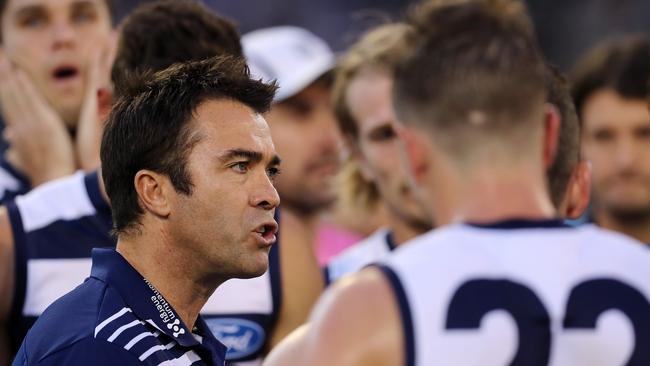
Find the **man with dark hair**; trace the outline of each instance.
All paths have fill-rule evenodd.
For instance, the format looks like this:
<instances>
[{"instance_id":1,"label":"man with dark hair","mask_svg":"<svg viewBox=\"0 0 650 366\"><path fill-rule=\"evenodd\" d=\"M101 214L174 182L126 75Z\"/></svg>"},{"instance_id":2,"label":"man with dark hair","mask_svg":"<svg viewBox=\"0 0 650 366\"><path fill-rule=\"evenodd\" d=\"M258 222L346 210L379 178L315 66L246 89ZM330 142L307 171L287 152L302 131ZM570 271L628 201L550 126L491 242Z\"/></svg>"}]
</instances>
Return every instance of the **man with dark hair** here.
<instances>
[{"instance_id":1,"label":"man with dark hair","mask_svg":"<svg viewBox=\"0 0 650 366\"><path fill-rule=\"evenodd\" d=\"M46 307L82 282L89 275L91 248L116 245L109 233L112 226L111 211L97 173L80 173L46 184L0 208L0 225L5 229L0 231L0 279L0 292L15 295L0 297L0 323L5 323L13 345L10 354L15 353L27 331ZM312 253L302 240L291 242L284 229L280 234L282 245L271 248L269 270L260 277L245 280L233 279L219 287L200 312L217 338L229 347L227 358L230 363L241 362L252 365L259 364L263 356L273 344L304 321L320 287L319 272ZM132 39L118 41L116 63L130 69L113 69L117 92L119 96L124 75L150 67L165 67L175 62L198 59L227 50L240 54L239 36L230 22L196 2L170 0L143 4L127 17L121 27L121 37ZM313 271L318 282L313 290L314 276L306 276L303 267ZM162 36L177 29L177 35Z\"/></svg>"},{"instance_id":2,"label":"man with dark hair","mask_svg":"<svg viewBox=\"0 0 650 366\"><path fill-rule=\"evenodd\" d=\"M649 337L642 331L650 324L650 286L648 282L650 253L634 240L590 226L576 228L563 225L549 196L546 173L555 156L560 121L546 103L545 64L530 34L512 14L519 2L488 0L469 2L454 2L419 12L411 22L417 31L414 52L397 67L393 97L397 116L404 124L398 131L405 144L404 156L411 169L412 181L432 219L440 227L408 243L385 261L331 287L314 311L311 323L268 357L268 365L539 365L648 364L650 356L643 346ZM604 310L617 309L626 317L606 324Z\"/></svg>"},{"instance_id":3,"label":"man with dark hair","mask_svg":"<svg viewBox=\"0 0 650 366\"><path fill-rule=\"evenodd\" d=\"M557 151L553 162L547 170L548 182L551 201L558 211L559 216L569 219L579 219L586 209L589 203L590 183L591 170L589 164L585 160L581 159L580 148L581 141L580 136L581 129L566 77L554 65L547 65L547 70L545 74L545 82L547 90L547 101L554 106L559 114L560 128L558 135Z\"/></svg>"},{"instance_id":4,"label":"man with dark hair","mask_svg":"<svg viewBox=\"0 0 650 366\"><path fill-rule=\"evenodd\" d=\"M120 87L122 81L131 74L137 74L147 70L161 70L174 63L205 59L222 54L243 56L240 36L232 22L210 11L199 3L187 0L179 1L166 0L143 4L134 10L129 16L130 20L126 20L120 30L118 45L120 52L112 67L112 79L116 88Z\"/></svg>"},{"instance_id":5,"label":"man with dark hair","mask_svg":"<svg viewBox=\"0 0 650 366\"><path fill-rule=\"evenodd\" d=\"M118 242L116 249L94 249L91 278L49 307L25 338L14 365L105 364L157 365L164 362L190 364L225 365L225 347L216 339L198 313L217 287L230 278L246 278L258 276L267 271L269 247L275 242L276 223L273 218L279 199L273 183L279 164L268 127L262 115L270 106L276 87L251 79L244 61L234 57L220 57L182 64L133 82L113 107L103 135L101 151L103 178L112 207Z\"/></svg>"},{"instance_id":6,"label":"man with dark hair","mask_svg":"<svg viewBox=\"0 0 650 366\"><path fill-rule=\"evenodd\" d=\"M44 185L24 196L8 202L5 207L0 207L0 263L0 306L0 348L5 348L8 342L8 350L0 351L0 364L4 364L1 359L11 357L17 350L25 335L42 311L56 299L80 284L89 275L91 247L115 246L114 238L109 235L112 224L111 211L107 202L99 174L95 172L84 174L80 173ZM164 68L175 62L191 60L194 54L202 59L226 49L236 51L235 55L241 55L239 36L229 21L211 12L199 4L191 1L160 1L140 6L122 24L122 36L136 37L130 42L120 41L116 57L118 64L131 67L151 65ZM180 33L175 37L163 37L156 32L160 29L166 33L171 29L193 30L193 33ZM139 65L132 63L136 55L141 56ZM224 44L210 43L212 38L222 40ZM156 51L142 53L143 48L152 50L163 43ZM125 73L129 70L114 70L113 75ZM147 36L146 40L142 35L134 36L136 32L144 32ZM7 342L1 337L5 332L9 333ZM147 40L154 44L148 45L141 43ZM177 48L184 52L177 53Z\"/></svg>"},{"instance_id":7,"label":"man with dark hair","mask_svg":"<svg viewBox=\"0 0 650 366\"><path fill-rule=\"evenodd\" d=\"M6 0L1 3L0 101L5 128L4 137L9 144L8 150L0 149L0 204L18 194L25 193L35 186L53 179L71 174L78 169L97 169L99 162L100 117L106 112L109 98L108 81L111 60L110 53L113 35L111 20L112 1L103 0L40 0L32 1Z\"/></svg>"},{"instance_id":8,"label":"man with dark hair","mask_svg":"<svg viewBox=\"0 0 650 366\"><path fill-rule=\"evenodd\" d=\"M646 243L650 243L650 115L646 101L650 76L650 42L646 37L630 36L622 39L608 41L598 46L582 58L575 66L572 91L583 126L582 136L584 158L591 162L593 169L593 190L592 218L598 226L624 233Z\"/></svg>"}]
</instances>

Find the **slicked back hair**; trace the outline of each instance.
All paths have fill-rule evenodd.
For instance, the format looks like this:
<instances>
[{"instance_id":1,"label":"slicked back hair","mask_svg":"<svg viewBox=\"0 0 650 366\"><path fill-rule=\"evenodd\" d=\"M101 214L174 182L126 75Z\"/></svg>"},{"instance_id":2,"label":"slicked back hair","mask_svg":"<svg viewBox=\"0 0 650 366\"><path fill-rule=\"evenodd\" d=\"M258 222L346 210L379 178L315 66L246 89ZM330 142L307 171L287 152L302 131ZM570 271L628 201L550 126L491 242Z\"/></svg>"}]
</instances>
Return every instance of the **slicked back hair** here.
<instances>
[{"instance_id":1,"label":"slicked back hair","mask_svg":"<svg viewBox=\"0 0 650 366\"><path fill-rule=\"evenodd\" d=\"M497 141L502 147L507 139L509 146L522 148L531 146L528 137L535 128L541 128L541 121L546 93L544 82L545 65L526 21L522 21L521 13L509 10L511 6L520 7L519 2L507 1L478 1L468 2L460 1L451 5L432 6L429 11L419 11L411 21L417 33L417 38L413 53L397 67L395 76L394 99L396 111L400 120L424 128L451 155L460 158L468 157L484 146L487 140ZM520 154L511 154L514 158Z\"/></svg>"},{"instance_id":2,"label":"slicked back hair","mask_svg":"<svg viewBox=\"0 0 650 366\"><path fill-rule=\"evenodd\" d=\"M131 234L136 227L143 212L134 185L134 178L138 171L145 169L167 175L177 192L188 195L192 194L192 183L187 167L187 158L193 147L202 138L192 126L193 114L198 106L205 101L225 99L242 103L258 113L264 113L269 109L277 88L275 84L267 84L251 78L244 59L232 56L223 56L204 60L174 65L163 71L153 74L149 72L134 76L124 87L110 114L103 134L100 152L103 180L111 203L115 234Z\"/></svg>"},{"instance_id":3,"label":"slicked back hair","mask_svg":"<svg viewBox=\"0 0 650 366\"><path fill-rule=\"evenodd\" d=\"M122 82L128 75L141 73L148 70L158 71L166 68L174 63L201 60L220 55L231 55L244 57L239 34L231 21L213 12L198 2L189 0L165 0L142 4L123 21L114 64L112 70L112 78L116 94L120 95Z\"/></svg>"}]
</instances>

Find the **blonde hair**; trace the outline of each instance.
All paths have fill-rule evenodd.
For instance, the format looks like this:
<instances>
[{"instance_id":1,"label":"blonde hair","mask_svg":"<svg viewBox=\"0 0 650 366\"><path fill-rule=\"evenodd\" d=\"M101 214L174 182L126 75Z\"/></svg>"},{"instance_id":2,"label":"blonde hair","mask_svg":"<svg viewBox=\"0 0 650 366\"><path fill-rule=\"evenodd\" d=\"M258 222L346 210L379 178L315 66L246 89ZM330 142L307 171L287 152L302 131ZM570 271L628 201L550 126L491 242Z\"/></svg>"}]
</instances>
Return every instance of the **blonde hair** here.
<instances>
[{"instance_id":1,"label":"blonde hair","mask_svg":"<svg viewBox=\"0 0 650 366\"><path fill-rule=\"evenodd\" d=\"M340 128L350 148L356 151L359 135L357 122L353 117L347 101L347 90L352 80L364 70L373 69L392 76L393 70L397 65L410 51L410 38L412 34L412 27L404 23L389 23L370 30L348 49L339 61L336 70L332 93L332 98L334 110ZM343 204L370 209L374 209L379 199L379 193L374 183L369 181L364 178L356 161L349 157L339 175L339 194Z\"/></svg>"}]
</instances>

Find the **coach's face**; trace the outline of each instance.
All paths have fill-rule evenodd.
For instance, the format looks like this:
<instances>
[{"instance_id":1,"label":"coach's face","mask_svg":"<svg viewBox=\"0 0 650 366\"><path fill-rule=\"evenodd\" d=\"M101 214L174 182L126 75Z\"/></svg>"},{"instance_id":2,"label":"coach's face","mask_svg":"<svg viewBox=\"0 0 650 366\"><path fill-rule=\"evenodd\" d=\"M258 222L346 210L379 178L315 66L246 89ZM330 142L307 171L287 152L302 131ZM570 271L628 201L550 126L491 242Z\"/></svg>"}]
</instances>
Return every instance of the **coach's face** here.
<instances>
[{"instance_id":1,"label":"coach's face","mask_svg":"<svg viewBox=\"0 0 650 366\"><path fill-rule=\"evenodd\" d=\"M274 212L279 203L279 198L273 183L279 164L268 126L263 117L241 103L228 100L210 100L200 104L189 127L200 133L200 139L188 156L187 164L193 187L190 195L179 194L175 196L171 218L171 234L178 243L188 250L201 273L214 274L228 278L245 278L259 276L267 270L269 249L274 242L278 224L274 221Z\"/></svg>"},{"instance_id":2,"label":"coach's face","mask_svg":"<svg viewBox=\"0 0 650 366\"><path fill-rule=\"evenodd\" d=\"M583 125L583 144L585 158L592 162L593 174L593 195L599 206L614 216L631 218L650 215L650 115L646 101L642 99L625 99L613 90L602 90L595 93L587 99L582 109Z\"/></svg>"},{"instance_id":3,"label":"coach's face","mask_svg":"<svg viewBox=\"0 0 650 366\"><path fill-rule=\"evenodd\" d=\"M375 183L383 200L393 215L411 226L422 228L428 228L431 224L418 204L409 183L406 166L399 159L399 145L395 127L395 115L391 101L392 79L382 72L369 70L358 75L350 84L346 92L347 103L353 117L357 122L359 131L358 150L355 156L359 163L364 178Z\"/></svg>"}]
</instances>

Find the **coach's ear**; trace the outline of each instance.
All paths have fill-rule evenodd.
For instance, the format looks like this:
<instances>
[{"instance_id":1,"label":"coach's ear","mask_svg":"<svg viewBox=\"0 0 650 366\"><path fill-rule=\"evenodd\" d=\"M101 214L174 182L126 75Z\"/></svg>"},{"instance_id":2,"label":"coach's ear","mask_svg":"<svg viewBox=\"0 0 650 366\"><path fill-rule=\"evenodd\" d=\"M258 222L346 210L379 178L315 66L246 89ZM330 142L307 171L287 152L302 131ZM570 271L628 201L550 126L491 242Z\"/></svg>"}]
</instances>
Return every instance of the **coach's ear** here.
<instances>
[{"instance_id":1,"label":"coach's ear","mask_svg":"<svg viewBox=\"0 0 650 366\"><path fill-rule=\"evenodd\" d=\"M171 211L170 198L170 187L173 191L170 180L164 175L148 170L141 170L135 175L134 182L135 188L141 205L145 211L147 211L158 217L165 218L169 216Z\"/></svg>"},{"instance_id":2,"label":"coach's ear","mask_svg":"<svg viewBox=\"0 0 650 366\"><path fill-rule=\"evenodd\" d=\"M550 169L554 162L557 154L557 149L559 142L559 135L561 127L561 117L557 107L548 103L545 105L544 122L544 143L543 150L544 166L545 170Z\"/></svg>"},{"instance_id":3,"label":"coach's ear","mask_svg":"<svg viewBox=\"0 0 650 366\"><path fill-rule=\"evenodd\" d=\"M589 205L591 185L591 165L587 161L581 160L575 167L570 181L566 198L566 204L565 217L569 219L577 219L581 217Z\"/></svg>"}]
</instances>

